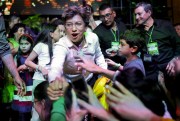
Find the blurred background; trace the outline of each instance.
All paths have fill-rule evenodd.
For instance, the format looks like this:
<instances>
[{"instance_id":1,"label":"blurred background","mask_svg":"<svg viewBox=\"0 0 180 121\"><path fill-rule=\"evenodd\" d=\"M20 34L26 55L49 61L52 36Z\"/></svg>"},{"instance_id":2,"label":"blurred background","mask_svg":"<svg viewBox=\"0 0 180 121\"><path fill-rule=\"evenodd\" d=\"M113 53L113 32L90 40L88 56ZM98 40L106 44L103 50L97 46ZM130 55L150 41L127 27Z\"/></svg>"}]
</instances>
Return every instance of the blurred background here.
<instances>
[{"instance_id":1,"label":"blurred background","mask_svg":"<svg viewBox=\"0 0 180 121\"><path fill-rule=\"evenodd\" d=\"M61 15L65 7L71 6L73 5L84 6L85 4L89 4L93 6L94 12L94 16L98 18L98 11L99 5L105 2L106 3L110 3L117 13L119 19L120 19L129 26L131 27L134 23L134 18L133 13L134 7L136 3L141 1L143 0L0 0L0 3L1 9L6 16L14 14L22 16L22 20L24 17L24 19L28 17L30 15L36 15L53 17L56 16L61 17ZM180 22L180 0L145 0L143 1L149 2L153 5L154 15L155 19L156 18L166 19L172 21L173 24L178 23Z\"/></svg>"}]
</instances>

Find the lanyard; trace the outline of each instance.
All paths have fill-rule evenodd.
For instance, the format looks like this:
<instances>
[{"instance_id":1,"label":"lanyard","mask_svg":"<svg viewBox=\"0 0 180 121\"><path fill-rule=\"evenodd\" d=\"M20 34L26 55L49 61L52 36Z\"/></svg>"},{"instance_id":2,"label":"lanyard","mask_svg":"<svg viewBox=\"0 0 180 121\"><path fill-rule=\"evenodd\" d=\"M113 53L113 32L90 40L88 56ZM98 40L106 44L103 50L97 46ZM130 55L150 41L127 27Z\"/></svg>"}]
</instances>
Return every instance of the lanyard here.
<instances>
[{"instance_id":1,"label":"lanyard","mask_svg":"<svg viewBox=\"0 0 180 121\"><path fill-rule=\"evenodd\" d=\"M152 39L152 35L154 28L154 24L149 35L148 31L147 34L149 37L147 44L148 44L153 41ZM149 54L149 52L147 50L147 54ZM147 49L148 50L148 46Z\"/></svg>"},{"instance_id":2,"label":"lanyard","mask_svg":"<svg viewBox=\"0 0 180 121\"><path fill-rule=\"evenodd\" d=\"M119 41L119 31L117 30L118 31L118 38L116 37L116 31L114 31L111 29L111 32L113 34L114 38L115 41ZM118 39L118 40L117 40Z\"/></svg>"},{"instance_id":3,"label":"lanyard","mask_svg":"<svg viewBox=\"0 0 180 121\"><path fill-rule=\"evenodd\" d=\"M149 35L148 33L146 34L149 36L148 43L149 45L149 42L152 42L152 35L154 28L154 24Z\"/></svg>"}]
</instances>

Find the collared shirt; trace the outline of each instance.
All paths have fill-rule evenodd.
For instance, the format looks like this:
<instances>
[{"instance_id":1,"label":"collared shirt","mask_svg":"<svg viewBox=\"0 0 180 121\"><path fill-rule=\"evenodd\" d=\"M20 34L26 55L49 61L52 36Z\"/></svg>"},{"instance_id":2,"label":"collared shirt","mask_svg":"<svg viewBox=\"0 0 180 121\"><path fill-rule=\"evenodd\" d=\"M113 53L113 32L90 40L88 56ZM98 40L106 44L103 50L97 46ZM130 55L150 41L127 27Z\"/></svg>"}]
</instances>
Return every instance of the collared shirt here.
<instances>
[{"instance_id":1,"label":"collared shirt","mask_svg":"<svg viewBox=\"0 0 180 121\"><path fill-rule=\"evenodd\" d=\"M149 34L151 30L154 25L154 28L152 34L152 40L153 42L157 42L158 45L159 55L152 56L152 62L144 62L144 64L147 77L148 75L150 78L154 78L157 79L158 71L162 71L165 72L166 67L169 62L176 56L180 55L180 36L179 38L174 28L170 22L163 20L161 20L155 19L154 22L153 26L147 31ZM142 53L142 60L144 55L145 54L147 53L147 48L144 48L143 52ZM147 37L146 41L148 44L149 38L148 34ZM156 73L156 76L154 76L152 75Z\"/></svg>"},{"instance_id":2,"label":"collared shirt","mask_svg":"<svg viewBox=\"0 0 180 121\"><path fill-rule=\"evenodd\" d=\"M116 21L117 29L117 30L118 31L114 32L111 27L108 27L106 26L102 23L93 30L94 33L96 33L99 39L100 46L103 54L106 57L104 58L109 58L116 62L117 63L118 63L125 64L123 63L127 60L124 58L123 58L120 56L109 57L107 53L106 54L106 49L112 48L111 47L111 43L115 41L119 41L117 42L121 41L119 40L120 38L120 34L125 33L123 32L127 29L126 28L125 24L119 21Z\"/></svg>"},{"instance_id":3,"label":"collared shirt","mask_svg":"<svg viewBox=\"0 0 180 121\"><path fill-rule=\"evenodd\" d=\"M105 51L107 51L105 50L111 48L111 42L115 41L115 37L114 36L112 32L112 31L111 27L106 27L102 22L100 25L95 28L93 32L96 33L99 38L99 40L100 46L105 57L107 56L108 57ZM117 28L116 36L117 40L116 41L121 41L119 40L118 40L121 33L122 34L126 29L126 27L124 23L120 22L116 22Z\"/></svg>"},{"instance_id":4,"label":"collared shirt","mask_svg":"<svg viewBox=\"0 0 180 121\"><path fill-rule=\"evenodd\" d=\"M77 68L75 65L75 61L74 56L75 56L79 53L81 57L90 60L94 62L99 66L106 69L107 67L107 63L106 63L103 55L100 48L97 35L91 32L86 32L85 38L85 42L83 47L78 47L71 42L71 40L69 40L67 36L66 36L62 38L56 43L54 45L52 61L51 65L51 69L48 75L49 75L49 80L50 82L54 80L57 76L61 76L61 74L65 74L64 75L69 77L70 76L72 77L78 74L77 72ZM89 75L92 74L87 72L88 71L84 71L85 78L88 78Z\"/></svg>"}]
</instances>

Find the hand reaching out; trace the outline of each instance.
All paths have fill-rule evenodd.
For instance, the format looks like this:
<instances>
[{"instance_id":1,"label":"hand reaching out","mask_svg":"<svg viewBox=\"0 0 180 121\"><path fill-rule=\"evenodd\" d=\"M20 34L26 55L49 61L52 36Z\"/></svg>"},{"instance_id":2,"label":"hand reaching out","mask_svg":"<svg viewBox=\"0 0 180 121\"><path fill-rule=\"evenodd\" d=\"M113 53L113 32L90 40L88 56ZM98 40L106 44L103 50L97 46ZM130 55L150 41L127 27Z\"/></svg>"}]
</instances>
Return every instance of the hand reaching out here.
<instances>
[{"instance_id":1,"label":"hand reaching out","mask_svg":"<svg viewBox=\"0 0 180 121\"><path fill-rule=\"evenodd\" d=\"M78 67L86 70L93 73L97 73L100 68L99 66L98 66L93 62L89 60L83 59L82 57L78 56L75 57L76 61L75 65Z\"/></svg>"},{"instance_id":2,"label":"hand reaching out","mask_svg":"<svg viewBox=\"0 0 180 121\"><path fill-rule=\"evenodd\" d=\"M89 112L100 119L104 121L118 121L113 115L105 110L99 102L96 96L94 95L92 90L90 86L88 86L88 92L89 100L89 104L86 102L80 99L78 99L78 104L83 107Z\"/></svg>"},{"instance_id":3,"label":"hand reaching out","mask_svg":"<svg viewBox=\"0 0 180 121\"><path fill-rule=\"evenodd\" d=\"M68 85L68 84L64 78L62 77L56 77L56 79L51 83L50 83L48 88L47 89L47 93L50 99L52 100L56 100L61 96L63 96L64 91Z\"/></svg>"},{"instance_id":4,"label":"hand reaching out","mask_svg":"<svg viewBox=\"0 0 180 121\"><path fill-rule=\"evenodd\" d=\"M109 89L111 93L107 94L107 101L110 107L116 111L119 115L125 119L133 121L151 121L153 119L155 121L159 121L160 119L160 117L159 117L154 114L148 109L147 109L141 101L133 94L123 86L123 85L116 81L115 84L117 88L116 90L115 88L108 86L107 88ZM156 120L152 118L154 118L155 116Z\"/></svg>"}]
</instances>

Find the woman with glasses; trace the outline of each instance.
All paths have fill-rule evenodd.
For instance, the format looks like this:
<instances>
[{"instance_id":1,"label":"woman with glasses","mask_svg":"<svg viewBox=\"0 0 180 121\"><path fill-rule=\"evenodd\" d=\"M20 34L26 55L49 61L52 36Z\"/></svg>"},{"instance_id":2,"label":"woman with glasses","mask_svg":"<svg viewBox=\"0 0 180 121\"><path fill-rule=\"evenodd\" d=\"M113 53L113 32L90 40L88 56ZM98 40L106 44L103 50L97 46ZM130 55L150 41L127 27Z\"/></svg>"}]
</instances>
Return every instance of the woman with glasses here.
<instances>
[{"instance_id":1,"label":"woman with glasses","mask_svg":"<svg viewBox=\"0 0 180 121\"><path fill-rule=\"evenodd\" d=\"M49 80L50 82L54 81L56 77L61 77L62 73L68 81L69 81L78 76L83 75L85 79L86 82L92 86L94 84L95 80L93 74L79 68L75 65L76 60L76 56L80 56L84 58L86 58L92 61L102 68L107 68L107 64L106 63L103 55L100 48L97 35L91 32L86 32L87 27L89 23L88 15L86 13L86 9L82 7L72 6L64 10L62 17L64 21L66 32L66 36L65 36L58 41L58 42L54 44L54 48L52 61L51 66L51 70L49 73Z\"/></svg>"}]
</instances>

